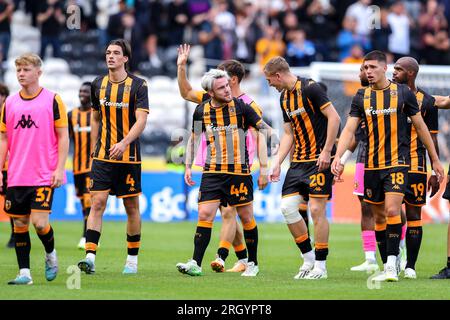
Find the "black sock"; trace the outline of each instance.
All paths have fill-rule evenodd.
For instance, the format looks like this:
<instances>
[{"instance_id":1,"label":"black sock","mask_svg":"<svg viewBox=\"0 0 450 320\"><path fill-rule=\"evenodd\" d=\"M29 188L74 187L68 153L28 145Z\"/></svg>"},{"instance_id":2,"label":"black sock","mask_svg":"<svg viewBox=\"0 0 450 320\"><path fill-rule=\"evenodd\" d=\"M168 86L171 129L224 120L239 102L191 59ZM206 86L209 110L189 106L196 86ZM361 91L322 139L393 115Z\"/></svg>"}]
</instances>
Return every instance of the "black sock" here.
<instances>
[{"instance_id":1,"label":"black sock","mask_svg":"<svg viewBox=\"0 0 450 320\"><path fill-rule=\"evenodd\" d=\"M131 236L127 234L127 245L128 255L132 255L134 256L138 255L140 244L141 235L140 234Z\"/></svg>"},{"instance_id":2,"label":"black sock","mask_svg":"<svg viewBox=\"0 0 450 320\"><path fill-rule=\"evenodd\" d=\"M298 247L302 253L303 254L304 254L311 251L312 250L311 241L309 237L309 235L307 238L303 240L304 239L296 239L296 243ZM300 242L297 242L298 241Z\"/></svg>"},{"instance_id":3,"label":"black sock","mask_svg":"<svg viewBox=\"0 0 450 320\"><path fill-rule=\"evenodd\" d=\"M204 254L208 245L209 245L210 239L211 237L212 227L207 227L197 226L196 232L194 238L194 247L193 260L195 260L196 261L198 266L201 266Z\"/></svg>"},{"instance_id":4,"label":"black sock","mask_svg":"<svg viewBox=\"0 0 450 320\"><path fill-rule=\"evenodd\" d=\"M244 229L244 236L248 252L248 262L252 262L256 265L258 264L257 259L258 236L258 230L256 224L253 229L247 230Z\"/></svg>"},{"instance_id":5,"label":"black sock","mask_svg":"<svg viewBox=\"0 0 450 320\"><path fill-rule=\"evenodd\" d=\"M387 261L387 249L386 242L387 244L386 237L386 229L382 230L376 230L375 233L377 244L382 262L384 265Z\"/></svg>"},{"instance_id":6,"label":"black sock","mask_svg":"<svg viewBox=\"0 0 450 320\"><path fill-rule=\"evenodd\" d=\"M238 260L246 259L247 257L247 251L244 245L244 249L237 251L235 251L236 257L237 255ZM236 247L233 248L236 250Z\"/></svg>"},{"instance_id":7,"label":"black sock","mask_svg":"<svg viewBox=\"0 0 450 320\"><path fill-rule=\"evenodd\" d=\"M310 235L309 228L309 223L307 210L303 210L299 209L299 212L303 219L306 225L307 229L308 236Z\"/></svg>"},{"instance_id":8,"label":"black sock","mask_svg":"<svg viewBox=\"0 0 450 320\"><path fill-rule=\"evenodd\" d=\"M87 229L86 234L86 254L89 253L97 254L96 253L96 251L98 244L100 236L101 235L100 232L90 229Z\"/></svg>"},{"instance_id":9,"label":"black sock","mask_svg":"<svg viewBox=\"0 0 450 320\"><path fill-rule=\"evenodd\" d=\"M86 237L87 223L88 218L90 211L90 207L88 208L83 209L83 216L84 220L83 229L83 237Z\"/></svg>"},{"instance_id":10,"label":"black sock","mask_svg":"<svg viewBox=\"0 0 450 320\"><path fill-rule=\"evenodd\" d=\"M219 258L221 258L224 262L228 256L229 252L229 249L228 249L224 247L220 247L217 252Z\"/></svg>"},{"instance_id":11,"label":"black sock","mask_svg":"<svg viewBox=\"0 0 450 320\"><path fill-rule=\"evenodd\" d=\"M447 259L447 268L450 268L450 255Z\"/></svg>"},{"instance_id":12,"label":"black sock","mask_svg":"<svg viewBox=\"0 0 450 320\"><path fill-rule=\"evenodd\" d=\"M28 268L29 270L30 266L30 257L31 245L30 236L28 231L25 232L15 233L15 248L19 269Z\"/></svg>"},{"instance_id":13,"label":"black sock","mask_svg":"<svg viewBox=\"0 0 450 320\"><path fill-rule=\"evenodd\" d=\"M386 230L386 252L387 256L397 256L399 253L399 249L400 241L402 230L402 225L401 223L395 224L389 224L388 222Z\"/></svg>"},{"instance_id":14,"label":"black sock","mask_svg":"<svg viewBox=\"0 0 450 320\"><path fill-rule=\"evenodd\" d=\"M38 231L38 236L44 246L46 253L51 253L54 249L54 233L52 228L49 224L48 226L48 229L43 231L44 232L40 233Z\"/></svg>"},{"instance_id":15,"label":"black sock","mask_svg":"<svg viewBox=\"0 0 450 320\"><path fill-rule=\"evenodd\" d=\"M406 268L408 268L415 269L415 265L417 260L421 244L423 232L423 230L422 226L419 226L415 227L407 227L406 238L407 257L407 261Z\"/></svg>"}]
</instances>

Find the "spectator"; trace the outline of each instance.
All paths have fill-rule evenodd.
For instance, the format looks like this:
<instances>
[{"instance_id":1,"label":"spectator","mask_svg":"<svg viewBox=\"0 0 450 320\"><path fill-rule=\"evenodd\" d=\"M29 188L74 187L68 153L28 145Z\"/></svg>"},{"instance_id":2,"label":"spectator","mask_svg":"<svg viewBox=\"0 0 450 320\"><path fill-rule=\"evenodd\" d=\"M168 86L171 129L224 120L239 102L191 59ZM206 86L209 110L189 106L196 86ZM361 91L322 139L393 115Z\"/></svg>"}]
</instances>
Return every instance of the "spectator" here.
<instances>
[{"instance_id":1,"label":"spectator","mask_svg":"<svg viewBox=\"0 0 450 320\"><path fill-rule=\"evenodd\" d=\"M216 10L214 22L221 30L222 45L223 55L222 59L227 60L233 58L233 48L236 38L235 30L236 26L236 21L235 17L229 10L227 0L218 0L216 6L212 10Z\"/></svg>"},{"instance_id":2,"label":"spectator","mask_svg":"<svg viewBox=\"0 0 450 320\"><path fill-rule=\"evenodd\" d=\"M0 0L0 33L1 55L2 55L0 61L6 61L8 57L9 48L11 39L11 30L10 26L11 22L12 14L14 10L14 4L9 0Z\"/></svg>"},{"instance_id":3,"label":"spectator","mask_svg":"<svg viewBox=\"0 0 450 320\"><path fill-rule=\"evenodd\" d=\"M313 0L307 9L307 14L310 21L310 30L308 34L313 42L322 61L329 61L331 58L330 53L331 43L337 28L334 20L335 16L335 11L329 0Z\"/></svg>"},{"instance_id":4,"label":"spectator","mask_svg":"<svg viewBox=\"0 0 450 320\"><path fill-rule=\"evenodd\" d=\"M371 30L370 25L371 27L371 20L373 20L373 10L370 8L371 0L360 0L355 3L349 6L346 12L345 17L353 17L356 21L356 28L355 32L359 35L368 38Z\"/></svg>"},{"instance_id":5,"label":"spectator","mask_svg":"<svg viewBox=\"0 0 450 320\"><path fill-rule=\"evenodd\" d=\"M257 40L261 37L261 30L255 21L256 12L255 9L256 9L251 2L247 1L245 5L236 15L236 36L237 38L234 50L234 58L244 63L255 63L255 49Z\"/></svg>"},{"instance_id":6,"label":"spectator","mask_svg":"<svg viewBox=\"0 0 450 320\"><path fill-rule=\"evenodd\" d=\"M169 3L167 12L168 12L169 35L168 40L168 46L178 46L184 42L184 34L186 26L189 24L190 20L189 10L187 2L184 0L175 0Z\"/></svg>"},{"instance_id":7,"label":"spectator","mask_svg":"<svg viewBox=\"0 0 450 320\"><path fill-rule=\"evenodd\" d=\"M292 12L288 12L284 17L282 27L281 26L283 33L283 40L286 44L294 40L294 34L297 30L299 27L299 23L297 19L297 16Z\"/></svg>"},{"instance_id":8,"label":"spectator","mask_svg":"<svg viewBox=\"0 0 450 320\"><path fill-rule=\"evenodd\" d=\"M203 46L204 50L204 56L206 60L206 66L207 70L214 68L218 65L223 58L223 42L222 31L220 27L215 22L216 14L216 10L210 10L209 14L208 14L206 19L202 22L199 28L199 43Z\"/></svg>"},{"instance_id":9,"label":"spectator","mask_svg":"<svg viewBox=\"0 0 450 320\"><path fill-rule=\"evenodd\" d=\"M380 9L380 27L372 29L371 39L372 47L383 52L388 52L389 37L392 32L392 30L390 26L387 18L388 14L388 10L385 8Z\"/></svg>"},{"instance_id":10,"label":"spectator","mask_svg":"<svg viewBox=\"0 0 450 320\"><path fill-rule=\"evenodd\" d=\"M306 35L304 30L298 29L292 33L292 41L288 43L287 47L286 58L290 66L297 67L307 66L313 61L315 57L316 51L314 44L310 41L306 39Z\"/></svg>"},{"instance_id":11,"label":"spectator","mask_svg":"<svg viewBox=\"0 0 450 320\"><path fill-rule=\"evenodd\" d=\"M358 45L366 51L370 49L370 44L366 37L361 35L357 34L356 30L357 24L357 20L350 15L345 17L343 23L343 29L339 33L337 39L337 45L340 51L339 56L339 60L341 61L350 56L351 49L354 45Z\"/></svg>"},{"instance_id":12,"label":"spectator","mask_svg":"<svg viewBox=\"0 0 450 320\"><path fill-rule=\"evenodd\" d=\"M392 32L389 37L388 47L389 51L393 56L394 61L396 61L402 57L410 54L410 27L412 26L412 22L408 16L404 5L402 1L396 0L391 6L391 11L388 15L387 19L392 30Z\"/></svg>"},{"instance_id":13,"label":"spectator","mask_svg":"<svg viewBox=\"0 0 450 320\"><path fill-rule=\"evenodd\" d=\"M256 51L261 71L262 71L267 62L274 57L279 56L284 56L285 51L286 47L282 39L281 33L278 28L268 25L264 26L264 37L258 40L256 44Z\"/></svg>"},{"instance_id":14,"label":"spectator","mask_svg":"<svg viewBox=\"0 0 450 320\"><path fill-rule=\"evenodd\" d=\"M98 10L96 18L96 23L98 27L99 33L99 44L101 48L105 48L109 41L108 29L108 25L110 17L118 12L119 12L119 5L116 0L96 0L96 5Z\"/></svg>"},{"instance_id":15,"label":"spectator","mask_svg":"<svg viewBox=\"0 0 450 320\"><path fill-rule=\"evenodd\" d=\"M348 63L357 64L360 66L363 62L364 52L362 48L358 44L354 44L356 45L353 45L350 51L350 56L346 58L341 62L345 63ZM359 88L361 87L361 85L360 81L344 81L344 94L347 96L354 96Z\"/></svg>"},{"instance_id":16,"label":"spectator","mask_svg":"<svg viewBox=\"0 0 450 320\"><path fill-rule=\"evenodd\" d=\"M65 16L63 12L63 8L62 1L56 0L48 0L41 4L37 18L37 21L41 28L41 46L40 55L44 60L46 52L47 45L51 45L53 50L53 57L61 57L60 51L61 43L59 37L63 26L65 22Z\"/></svg>"}]
</instances>

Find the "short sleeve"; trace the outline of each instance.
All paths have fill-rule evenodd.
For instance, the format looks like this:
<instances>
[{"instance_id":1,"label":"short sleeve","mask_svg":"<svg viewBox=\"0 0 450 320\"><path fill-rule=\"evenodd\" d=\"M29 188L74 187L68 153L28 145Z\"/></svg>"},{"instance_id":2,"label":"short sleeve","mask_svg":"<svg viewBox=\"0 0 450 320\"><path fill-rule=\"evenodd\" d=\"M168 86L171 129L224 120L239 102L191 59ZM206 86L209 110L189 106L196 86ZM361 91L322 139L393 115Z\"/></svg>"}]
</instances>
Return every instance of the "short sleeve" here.
<instances>
[{"instance_id":1,"label":"short sleeve","mask_svg":"<svg viewBox=\"0 0 450 320\"><path fill-rule=\"evenodd\" d=\"M331 103L325 91L318 83L314 82L312 82L306 87L304 91L308 99L311 103L313 108L318 111L323 109L329 106Z\"/></svg>"},{"instance_id":2,"label":"short sleeve","mask_svg":"<svg viewBox=\"0 0 450 320\"><path fill-rule=\"evenodd\" d=\"M97 90L98 86L98 82L99 80L98 78L94 80L91 85L91 98L92 108L97 111L101 110L100 109L100 105L99 96L98 97L99 91Z\"/></svg>"},{"instance_id":3,"label":"short sleeve","mask_svg":"<svg viewBox=\"0 0 450 320\"><path fill-rule=\"evenodd\" d=\"M142 85L138 88L136 95L136 104L135 106L136 110L140 110L144 111L148 113L149 111L148 93L148 89L146 81L143 81Z\"/></svg>"},{"instance_id":4,"label":"short sleeve","mask_svg":"<svg viewBox=\"0 0 450 320\"><path fill-rule=\"evenodd\" d=\"M250 105L255 112L261 117L262 117L262 110L259 106L255 101L252 101L250 104Z\"/></svg>"},{"instance_id":5,"label":"short sleeve","mask_svg":"<svg viewBox=\"0 0 450 320\"><path fill-rule=\"evenodd\" d=\"M282 95L281 93L280 100L280 106L282 113L283 117L283 121L286 123L292 122L291 121L283 106L283 98L285 95L285 93L283 93Z\"/></svg>"},{"instance_id":6,"label":"short sleeve","mask_svg":"<svg viewBox=\"0 0 450 320\"><path fill-rule=\"evenodd\" d=\"M420 112L417 100L414 94L405 86L402 87L403 91L404 101L403 112L408 116L413 116Z\"/></svg>"},{"instance_id":7,"label":"short sleeve","mask_svg":"<svg viewBox=\"0 0 450 320\"><path fill-rule=\"evenodd\" d=\"M56 128L64 128L68 127L68 120L67 115L66 108L62 100L59 95L56 94L53 101L53 117L54 123Z\"/></svg>"},{"instance_id":8,"label":"short sleeve","mask_svg":"<svg viewBox=\"0 0 450 320\"><path fill-rule=\"evenodd\" d=\"M201 110L201 105L200 105L198 106L197 106L195 110L194 109L192 124L192 133L199 134L204 131L206 131L204 129L203 116Z\"/></svg>"},{"instance_id":9,"label":"short sleeve","mask_svg":"<svg viewBox=\"0 0 450 320\"><path fill-rule=\"evenodd\" d=\"M0 132L5 132L7 131L6 124L6 104L4 103L3 102L1 114L0 127Z\"/></svg>"},{"instance_id":10,"label":"short sleeve","mask_svg":"<svg viewBox=\"0 0 450 320\"><path fill-rule=\"evenodd\" d=\"M435 99L432 97L427 97L426 101L426 105L423 105L422 108L425 109L424 112L424 121L429 129L430 133L438 133L439 130L438 125L438 109L435 105Z\"/></svg>"},{"instance_id":11,"label":"short sleeve","mask_svg":"<svg viewBox=\"0 0 450 320\"><path fill-rule=\"evenodd\" d=\"M350 109L350 111L349 115L352 117L363 118L364 116L364 114L363 109L364 111L363 102L363 97L361 92L359 90L356 95L353 97Z\"/></svg>"},{"instance_id":12,"label":"short sleeve","mask_svg":"<svg viewBox=\"0 0 450 320\"><path fill-rule=\"evenodd\" d=\"M206 101L211 98L209 94L207 92L203 91L195 91L196 100L195 102L200 104L201 103Z\"/></svg>"},{"instance_id":13,"label":"short sleeve","mask_svg":"<svg viewBox=\"0 0 450 320\"><path fill-rule=\"evenodd\" d=\"M253 109L251 105L243 103L242 102L243 113L246 125L249 126L256 128L260 123L262 120L261 116Z\"/></svg>"}]
</instances>

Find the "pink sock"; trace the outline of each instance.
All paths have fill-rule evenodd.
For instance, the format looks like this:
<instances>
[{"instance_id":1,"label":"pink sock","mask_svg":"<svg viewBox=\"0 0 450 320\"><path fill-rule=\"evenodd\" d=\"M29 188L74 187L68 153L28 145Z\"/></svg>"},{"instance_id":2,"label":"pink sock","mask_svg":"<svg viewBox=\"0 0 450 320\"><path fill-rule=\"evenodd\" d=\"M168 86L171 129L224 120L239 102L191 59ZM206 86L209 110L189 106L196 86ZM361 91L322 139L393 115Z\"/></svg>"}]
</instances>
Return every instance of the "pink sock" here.
<instances>
[{"instance_id":1,"label":"pink sock","mask_svg":"<svg viewBox=\"0 0 450 320\"><path fill-rule=\"evenodd\" d=\"M407 225L406 224L402 226L401 240L404 240L405 238L407 229Z\"/></svg>"},{"instance_id":2,"label":"pink sock","mask_svg":"<svg viewBox=\"0 0 450 320\"><path fill-rule=\"evenodd\" d=\"M369 251L376 252L376 244L375 231L362 231L363 246L363 250L366 252Z\"/></svg>"}]
</instances>

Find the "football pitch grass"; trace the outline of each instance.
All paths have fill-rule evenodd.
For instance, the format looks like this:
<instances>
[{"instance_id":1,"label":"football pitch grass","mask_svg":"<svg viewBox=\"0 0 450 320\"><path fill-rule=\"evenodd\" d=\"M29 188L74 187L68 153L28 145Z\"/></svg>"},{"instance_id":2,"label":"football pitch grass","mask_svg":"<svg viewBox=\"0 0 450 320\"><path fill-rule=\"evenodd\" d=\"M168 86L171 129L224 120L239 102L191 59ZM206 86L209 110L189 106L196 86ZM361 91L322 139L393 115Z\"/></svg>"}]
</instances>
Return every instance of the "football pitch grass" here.
<instances>
[{"instance_id":1,"label":"football pitch grass","mask_svg":"<svg viewBox=\"0 0 450 320\"><path fill-rule=\"evenodd\" d=\"M144 222L139 260L139 273L135 275L122 275L126 254L125 222L104 222L96 264L96 275L81 274L80 289L69 289L67 283L76 286L77 273L67 273L84 256L84 252L76 248L81 230L81 222L65 222L57 221L52 223L55 232L60 271L55 281L47 282L44 277L44 250L32 227L31 232L32 238L31 267L34 284L30 286L8 286L7 282L16 276L17 266L14 249L5 248L9 232L9 223L0 223L0 257L1 263L0 284L0 299L28 299L32 300L49 299L81 299L86 300L121 299L172 300L243 299L248 300L363 299L450 299L450 282L446 280L428 280L430 276L442 268L446 261L446 236L447 228L445 224L424 226L424 237L417 267L418 280L401 279L398 283L382 283L378 289L368 280L369 274L349 271L350 267L363 262L359 225L330 224L330 252L327 264L329 278L325 280L311 281L293 279L301 262L297 248L284 224L259 224L259 256L260 274L255 278L245 278L235 273L214 273L208 264L214 259L218 243L220 223L215 223L211 240L203 262L203 277L192 277L181 274L175 268L176 262L186 262L192 255L195 224L190 222L161 224ZM230 268L236 259L232 248L226 266Z\"/></svg>"}]
</instances>

